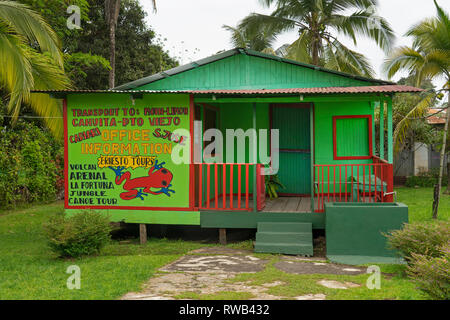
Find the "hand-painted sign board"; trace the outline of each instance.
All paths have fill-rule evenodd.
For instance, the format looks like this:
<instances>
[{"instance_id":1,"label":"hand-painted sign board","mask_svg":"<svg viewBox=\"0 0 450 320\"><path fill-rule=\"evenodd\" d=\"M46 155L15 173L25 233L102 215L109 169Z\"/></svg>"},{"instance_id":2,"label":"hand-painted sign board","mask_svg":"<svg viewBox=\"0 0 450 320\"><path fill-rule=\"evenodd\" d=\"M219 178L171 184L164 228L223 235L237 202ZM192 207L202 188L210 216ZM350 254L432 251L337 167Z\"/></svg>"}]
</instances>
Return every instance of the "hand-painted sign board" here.
<instances>
[{"instance_id":1,"label":"hand-painted sign board","mask_svg":"<svg viewBox=\"0 0 450 320\"><path fill-rule=\"evenodd\" d=\"M68 95L64 103L65 141L65 205L66 209L105 209L150 210L192 210L191 180L190 175L191 145L190 134L192 127L193 115L190 96L181 94L148 94L139 99L133 99L130 94L74 94Z\"/></svg>"}]
</instances>

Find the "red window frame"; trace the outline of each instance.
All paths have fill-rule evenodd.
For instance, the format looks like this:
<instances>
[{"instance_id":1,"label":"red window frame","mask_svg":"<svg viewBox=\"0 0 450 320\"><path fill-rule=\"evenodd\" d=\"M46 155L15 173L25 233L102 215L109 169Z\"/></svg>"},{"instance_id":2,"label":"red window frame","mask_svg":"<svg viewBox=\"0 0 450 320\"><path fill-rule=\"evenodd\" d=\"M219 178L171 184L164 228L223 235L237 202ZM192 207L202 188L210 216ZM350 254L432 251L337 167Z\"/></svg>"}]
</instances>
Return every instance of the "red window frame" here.
<instances>
[{"instance_id":1,"label":"red window frame","mask_svg":"<svg viewBox=\"0 0 450 320\"><path fill-rule=\"evenodd\" d=\"M372 115L343 115L341 116L333 116L333 156L334 160L352 160L371 159L373 156L373 148ZM337 156L337 142L336 121L339 119L368 119L368 137L369 155L365 156Z\"/></svg>"}]
</instances>

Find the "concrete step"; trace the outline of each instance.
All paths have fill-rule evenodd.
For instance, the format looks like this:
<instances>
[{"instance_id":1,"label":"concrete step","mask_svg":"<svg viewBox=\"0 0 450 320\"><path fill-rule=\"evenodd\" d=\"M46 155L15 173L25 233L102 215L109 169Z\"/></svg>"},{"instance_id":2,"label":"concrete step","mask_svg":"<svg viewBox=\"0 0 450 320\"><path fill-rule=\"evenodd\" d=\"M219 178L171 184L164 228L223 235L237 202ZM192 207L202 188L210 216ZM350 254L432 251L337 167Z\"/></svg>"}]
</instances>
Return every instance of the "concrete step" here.
<instances>
[{"instance_id":1,"label":"concrete step","mask_svg":"<svg viewBox=\"0 0 450 320\"><path fill-rule=\"evenodd\" d=\"M291 244L300 243L312 243L312 233L302 232L303 233L295 232L259 232L259 230L256 234L256 242L271 243L293 243Z\"/></svg>"},{"instance_id":2,"label":"concrete step","mask_svg":"<svg viewBox=\"0 0 450 320\"><path fill-rule=\"evenodd\" d=\"M303 244L281 243L271 243L257 242L255 245L255 252L262 253L278 253L283 254L302 255L313 256L313 248L312 244Z\"/></svg>"},{"instance_id":3,"label":"concrete step","mask_svg":"<svg viewBox=\"0 0 450 320\"><path fill-rule=\"evenodd\" d=\"M258 232L292 232L296 233L301 232L312 232L312 225L311 223L285 222L259 222L258 225Z\"/></svg>"}]
</instances>

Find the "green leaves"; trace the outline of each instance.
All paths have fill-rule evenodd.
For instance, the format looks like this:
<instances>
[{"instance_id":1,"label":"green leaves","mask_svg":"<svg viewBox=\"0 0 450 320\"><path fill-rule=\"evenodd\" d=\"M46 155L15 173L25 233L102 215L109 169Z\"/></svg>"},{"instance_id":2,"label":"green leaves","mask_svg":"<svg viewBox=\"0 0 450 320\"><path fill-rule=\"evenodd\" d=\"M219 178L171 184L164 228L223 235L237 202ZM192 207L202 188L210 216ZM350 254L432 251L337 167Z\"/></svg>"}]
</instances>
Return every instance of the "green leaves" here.
<instances>
[{"instance_id":1,"label":"green leaves","mask_svg":"<svg viewBox=\"0 0 450 320\"><path fill-rule=\"evenodd\" d=\"M383 68L390 79L400 71L406 71L415 78L415 82L416 86L420 86L425 80L431 80L437 77L443 76L447 81L450 81L450 22L448 14L441 9L435 1L437 12L437 17L425 19L408 30L406 35L413 37L413 45L410 47L403 46L396 49L385 61ZM429 94L415 106L411 110L397 125L394 133L395 151L399 151L402 147L407 134L414 118L423 117L434 103L437 95L434 92Z\"/></svg>"},{"instance_id":2,"label":"green leaves","mask_svg":"<svg viewBox=\"0 0 450 320\"><path fill-rule=\"evenodd\" d=\"M434 93L430 93L415 106L411 110L397 125L394 131L393 137L394 143L394 150L397 154L401 150L407 137L410 128L412 124L412 119L422 117L427 114L428 110L434 103L436 98L436 94Z\"/></svg>"},{"instance_id":3,"label":"green leaves","mask_svg":"<svg viewBox=\"0 0 450 320\"><path fill-rule=\"evenodd\" d=\"M437 12L437 17L425 19L408 30L406 36L413 36L413 45L410 47L399 47L385 60L384 69L390 78L394 76L399 70L404 70L416 76L416 85L420 85L424 79L430 79L443 75L448 81L450 78L450 21L448 14L441 9L435 1Z\"/></svg>"},{"instance_id":4,"label":"green leaves","mask_svg":"<svg viewBox=\"0 0 450 320\"><path fill-rule=\"evenodd\" d=\"M370 64L367 58L363 55L348 48L341 43L337 40L332 40L334 41L329 41L325 47L324 57L325 63L326 68L348 73L368 77L374 77L375 73Z\"/></svg>"},{"instance_id":5,"label":"green leaves","mask_svg":"<svg viewBox=\"0 0 450 320\"><path fill-rule=\"evenodd\" d=\"M385 51L390 49L394 40L394 33L387 21L375 13L377 0L262 0L259 2L268 7L275 4L275 10L269 15L253 13L242 20L237 29L228 29L232 34L232 43L241 46L245 45L250 49L261 51L262 49L256 47L253 38L261 35L261 30L267 31L274 40L281 32L297 30L299 35L298 39L288 46L285 57L299 61L326 67L331 69L363 76L372 77L374 72L367 58L361 54L346 47L337 39L340 34L352 38L355 44L359 36L363 36L373 40ZM271 45L271 40L266 43Z\"/></svg>"},{"instance_id":6,"label":"green leaves","mask_svg":"<svg viewBox=\"0 0 450 320\"><path fill-rule=\"evenodd\" d=\"M269 28L268 28L263 25L257 30L246 28L241 26L235 27L224 25L223 28L228 31L232 33L231 42L234 47L246 48L250 48L257 51L262 51L270 49L272 45L276 39L274 32Z\"/></svg>"},{"instance_id":7,"label":"green leaves","mask_svg":"<svg viewBox=\"0 0 450 320\"><path fill-rule=\"evenodd\" d=\"M278 189L285 189L285 187L280 181L278 175L265 175L265 183L266 191L270 198L271 199L278 198Z\"/></svg>"},{"instance_id":8,"label":"green leaves","mask_svg":"<svg viewBox=\"0 0 450 320\"><path fill-rule=\"evenodd\" d=\"M37 114L43 116L50 129L57 135L61 135L62 130L61 109L56 101L42 95L31 95L30 90L57 89L65 89L69 87L69 81L63 71L63 59L58 38L54 32L41 16L24 5L13 1L0 1L0 60L3 66L0 70L0 82L2 86L9 94L9 102L7 108L12 117L12 124L16 123L22 104L29 104Z\"/></svg>"},{"instance_id":9,"label":"green leaves","mask_svg":"<svg viewBox=\"0 0 450 320\"><path fill-rule=\"evenodd\" d=\"M36 44L42 52L49 52L54 61L62 68L63 62L62 55L60 49L60 41L56 34L41 16L27 6L14 1L0 1L0 20L9 24L16 34L23 36L31 44Z\"/></svg>"}]
</instances>

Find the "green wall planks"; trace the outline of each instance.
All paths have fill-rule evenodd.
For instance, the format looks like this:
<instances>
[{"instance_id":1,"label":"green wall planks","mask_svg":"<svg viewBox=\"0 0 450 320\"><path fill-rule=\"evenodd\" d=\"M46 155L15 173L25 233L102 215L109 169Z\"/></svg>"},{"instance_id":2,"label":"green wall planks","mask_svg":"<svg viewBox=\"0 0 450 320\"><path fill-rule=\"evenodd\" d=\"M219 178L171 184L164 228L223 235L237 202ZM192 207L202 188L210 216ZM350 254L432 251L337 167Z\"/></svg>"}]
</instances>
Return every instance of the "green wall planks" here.
<instances>
[{"instance_id":1,"label":"green wall planks","mask_svg":"<svg viewBox=\"0 0 450 320\"><path fill-rule=\"evenodd\" d=\"M238 54L183 72L168 77L136 88L134 90L153 90L212 89L245 89L264 88L268 89L285 88L320 87L341 86L358 86L371 85L366 81L358 80L301 66L264 58L242 54Z\"/></svg>"}]
</instances>

